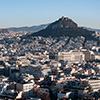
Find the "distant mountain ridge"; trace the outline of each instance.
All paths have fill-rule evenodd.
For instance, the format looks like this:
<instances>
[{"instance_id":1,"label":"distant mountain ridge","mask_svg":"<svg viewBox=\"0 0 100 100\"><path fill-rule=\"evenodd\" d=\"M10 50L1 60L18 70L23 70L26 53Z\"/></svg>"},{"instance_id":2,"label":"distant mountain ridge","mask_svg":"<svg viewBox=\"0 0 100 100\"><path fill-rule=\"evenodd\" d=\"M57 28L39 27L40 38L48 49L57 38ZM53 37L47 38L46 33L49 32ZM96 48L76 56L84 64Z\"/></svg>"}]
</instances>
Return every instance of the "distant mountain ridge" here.
<instances>
[{"instance_id":1,"label":"distant mountain ridge","mask_svg":"<svg viewBox=\"0 0 100 100\"><path fill-rule=\"evenodd\" d=\"M82 27L88 30L95 31L99 32L100 34L100 29L96 29L87 27Z\"/></svg>"},{"instance_id":2,"label":"distant mountain ridge","mask_svg":"<svg viewBox=\"0 0 100 100\"><path fill-rule=\"evenodd\" d=\"M40 25L28 27L27 26L25 27L21 27L15 28L17 27L7 28L7 30L12 31L16 31L14 32L21 31L26 31L30 32L31 31L36 32L46 28L48 25L49 24L44 24Z\"/></svg>"},{"instance_id":3,"label":"distant mountain ridge","mask_svg":"<svg viewBox=\"0 0 100 100\"><path fill-rule=\"evenodd\" d=\"M54 37L67 36L71 37L84 36L85 38L91 40L89 39L93 39L95 38L91 35L95 32L93 31L92 31L82 28L78 27L78 24L77 24L71 19L64 17L61 18L47 26L46 28L32 34L27 37L29 38L33 36L37 36L50 37L48 36Z\"/></svg>"}]
</instances>

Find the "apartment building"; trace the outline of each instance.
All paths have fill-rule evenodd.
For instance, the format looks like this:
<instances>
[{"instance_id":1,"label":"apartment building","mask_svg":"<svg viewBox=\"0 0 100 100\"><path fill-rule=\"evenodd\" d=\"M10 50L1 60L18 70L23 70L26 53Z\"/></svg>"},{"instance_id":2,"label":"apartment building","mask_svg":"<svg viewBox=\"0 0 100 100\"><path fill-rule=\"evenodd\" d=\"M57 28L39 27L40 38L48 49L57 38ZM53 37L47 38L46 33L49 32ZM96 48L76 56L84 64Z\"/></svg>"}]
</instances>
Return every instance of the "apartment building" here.
<instances>
[{"instance_id":1,"label":"apartment building","mask_svg":"<svg viewBox=\"0 0 100 100\"><path fill-rule=\"evenodd\" d=\"M85 55L81 52L76 50L72 50L69 52L59 52L58 55L58 60L62 60L67 61L70 63L81 62L85 60Z\"/></svg>"}]
</instances>

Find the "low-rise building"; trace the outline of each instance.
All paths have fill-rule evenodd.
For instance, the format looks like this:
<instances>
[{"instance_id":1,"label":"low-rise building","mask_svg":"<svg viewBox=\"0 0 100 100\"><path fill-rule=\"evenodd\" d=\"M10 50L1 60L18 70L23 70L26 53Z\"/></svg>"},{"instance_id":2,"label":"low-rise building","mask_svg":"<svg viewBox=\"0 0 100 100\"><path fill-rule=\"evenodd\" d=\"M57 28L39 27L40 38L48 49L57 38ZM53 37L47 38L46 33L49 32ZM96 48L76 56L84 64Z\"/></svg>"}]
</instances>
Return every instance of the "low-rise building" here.
<instances>
[{"instance_id":1,"label":"low-rise building","mask_svg":"<svg viewBox=\"0 0 100 100\"><path fill-rule=\"evenodd\" d=\"M16 90L19 91L23 91L23 96L24 98L27 97L33 96L33 92L34 84L33 82L28 83L30 82L26 83L17 83L16 86Z\"/></svg>"},{"instance_id":2,"label":"low-rise building","mask_svg":"<svg viewBox=\"0 0 100 100\"><path fill-rule=\"evenodd\" d=\"M93 91L97 91L100 90L100 80L88 80L88 81L90 85L93 90Z\"/></svg>"}]
</instances>

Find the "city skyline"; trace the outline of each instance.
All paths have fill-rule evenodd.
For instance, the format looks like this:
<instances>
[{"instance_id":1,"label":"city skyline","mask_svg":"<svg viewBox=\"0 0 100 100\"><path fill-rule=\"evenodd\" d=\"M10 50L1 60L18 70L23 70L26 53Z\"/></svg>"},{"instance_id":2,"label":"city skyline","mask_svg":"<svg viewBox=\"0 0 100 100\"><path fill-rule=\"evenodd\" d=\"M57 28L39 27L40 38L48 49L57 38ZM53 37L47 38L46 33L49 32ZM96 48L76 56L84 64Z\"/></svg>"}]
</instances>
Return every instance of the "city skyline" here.
<instances>
[{"instance_id":1,"label":"city skyline","mask_svg":"<svg viewBox=\"0 0 100 100\"><path fill-rule=\"evenodd\" d=\"M56 20L63 16L65 16L72 19L73 20L80 26L83 26L93 28L100 29L100 15L99 10L100 12L100 5L99 7L100 1L94 0L86 0L82 1L78 0L72 1L74 0L54 0L56 1L50 0L51 1L44 0L40 1L40 0L21 0L7 0L9 1L4 0L0 0L1 4L0 9L1 14L0 19L1 25L0 23L0 28L16 27L29 26L45 24L51 23Z\"/></svg>"}]
</instances>

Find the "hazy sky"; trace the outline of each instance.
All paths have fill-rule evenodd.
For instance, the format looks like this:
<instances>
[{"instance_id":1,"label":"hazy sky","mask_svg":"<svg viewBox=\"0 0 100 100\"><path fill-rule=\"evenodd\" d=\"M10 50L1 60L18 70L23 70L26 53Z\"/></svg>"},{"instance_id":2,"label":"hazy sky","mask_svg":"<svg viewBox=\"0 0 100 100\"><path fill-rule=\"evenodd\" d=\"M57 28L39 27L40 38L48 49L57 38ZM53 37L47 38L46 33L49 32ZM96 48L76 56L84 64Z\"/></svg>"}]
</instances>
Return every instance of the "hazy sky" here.
<instances>
[{"instance_id":1,"label":"hazy sky","mask_svg":"<svg viewBox=\"0 0 100 100\"><path fill-rule=\"evenodd\" d=\"M100 29L100 0L0 0L0 28L13 27L28 26L44 24L50 23L58 19L63 16L64 16L68 17L72 19L81 26L85 26L93 28L97 28Z\"/></svg>"}]
</instances>

